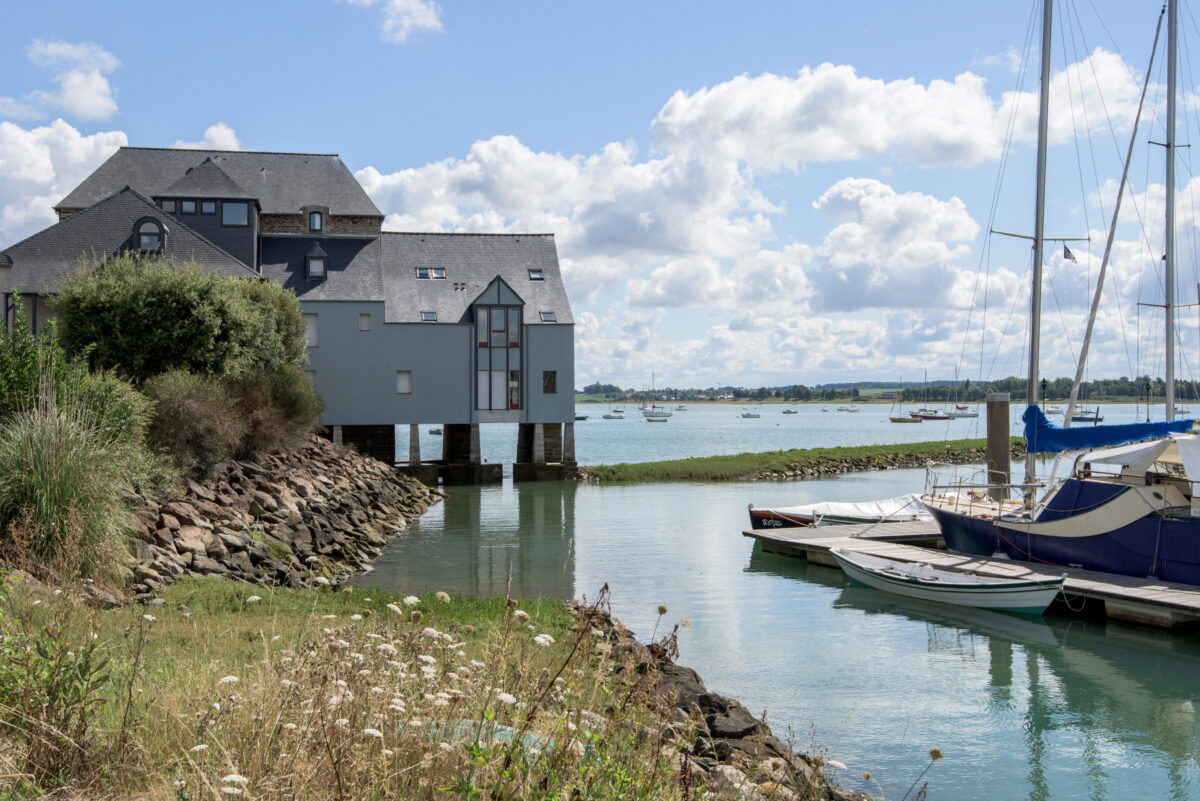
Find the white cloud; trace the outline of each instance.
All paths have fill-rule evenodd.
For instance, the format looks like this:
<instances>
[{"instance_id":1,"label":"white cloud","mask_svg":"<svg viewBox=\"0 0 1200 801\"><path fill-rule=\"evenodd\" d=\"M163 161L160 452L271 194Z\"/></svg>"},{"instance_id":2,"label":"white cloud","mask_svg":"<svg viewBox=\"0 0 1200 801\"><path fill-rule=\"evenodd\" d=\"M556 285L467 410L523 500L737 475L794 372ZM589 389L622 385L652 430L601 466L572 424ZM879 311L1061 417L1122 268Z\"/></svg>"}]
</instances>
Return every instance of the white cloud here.
<instances>
[{"instance_id":1,"label":"white cloud","mask_svg":"<svg viewBox=\"0 0 1200 801\"><path fill-rule=\"evenodd\" d=\"M413 33L424 30L439 31L443 29L439 6L430 0L382 0L383 14L382 32L385 39L398 43L405 43ZM366 7L375 5L380 0L345 0L352 4Z\"/></svg>"},{"instance_id":2,"label":"white cloud","mask_svg":"<svg viewBox=\"0 0 1200 801\"><path fill-rule=\"evenodd\" d=\"M233 128L220 121L206 128L202 141L191 142L177 140L172 147L179 148L210 150L229 150L234 151L243 149Z\"/></svg>"},{"instance_id":3,"label":"white cloud","mask_svg":"<svg viewBox=\"0 0 1200 801\"><path fill-rule=\"evenodd\" d=\"M0 243L11 244L56 221L52 207L117 149L129 142L122 131L101 132L85 136L61 119L48 125L27 129L10 122L0 122Z\"/></svg>"},{"instance_id":4,"label":"white cloud","mask_svg":"<svg viewBox=\"0 0 1200 801\"><path fill-rule=\"evenodd\" d=\"M35 40L27 50L28 57L35 65L60 70L53 78L60 88L57 92L36 91L29 98L41 105L62 110L71 115L85 119L108 119L118 110L113 91L105 75L120 66L120 62L111 54L98 45L89 43L74 44L61 41Z\"/></svg>"}]
</instances>

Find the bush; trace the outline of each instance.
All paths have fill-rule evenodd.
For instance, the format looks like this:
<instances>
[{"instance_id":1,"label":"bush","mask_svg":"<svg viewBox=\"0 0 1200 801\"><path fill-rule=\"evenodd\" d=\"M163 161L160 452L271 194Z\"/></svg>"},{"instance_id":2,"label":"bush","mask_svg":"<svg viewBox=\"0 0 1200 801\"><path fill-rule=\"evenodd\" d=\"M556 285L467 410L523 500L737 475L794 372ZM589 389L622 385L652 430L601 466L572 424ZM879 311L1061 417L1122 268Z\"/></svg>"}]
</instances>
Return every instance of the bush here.
<instances>
[{"instance_id":1,"label":"bush","mask_svg":"<svg viewBox=\"0 0 1200 801\"><path fill-rule=\"evenodd\" d=\"M180 469L205 473L216 463L235 454L247 430L247 424L242 420L235 401L221 381L211 377L192 374L184 370L174 370L146 381L144 390L156 403L154 417L147 430L152 445L166 450Z\"/></svg>"},{"instance_id":2,"label":"bush","mask_svg":"<svg viewBox=\"0 0 1200 801\"><path fill-rule=\"evenodd\" d=\"M245 456L273 451L301 444L318 422L323 405L312 384L298 367L286 365L269 374L257 374L235 382L233 389L241 417L246 421L247 429L239 448L239 454Z\"/></svg>"},{"instance_id":3,"label":"bush","mask_svg":"<svg viewBox=\"0 0 1200 801\"><path fill-rule=\"evenodd\" d=\"M295 295L281 287L250 279L237 279L205 271L193 261L179 263L158 257L146 259L127 254L86 265L66 280L52 304L64 321L64 342L73 353L89 351L95 365L116 369L138 382L175 369L226 377L237 377L290 363L299 364L304 360L303 325Z\"/></svg>"}]
</instances>

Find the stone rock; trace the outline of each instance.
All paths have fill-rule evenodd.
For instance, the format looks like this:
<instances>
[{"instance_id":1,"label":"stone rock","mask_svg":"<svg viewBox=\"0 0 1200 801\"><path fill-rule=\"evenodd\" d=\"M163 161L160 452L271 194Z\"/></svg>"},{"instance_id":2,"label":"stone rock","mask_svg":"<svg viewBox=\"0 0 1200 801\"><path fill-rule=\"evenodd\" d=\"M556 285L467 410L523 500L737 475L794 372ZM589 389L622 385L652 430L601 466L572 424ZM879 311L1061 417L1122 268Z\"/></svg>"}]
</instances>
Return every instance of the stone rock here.
<instances>
[{"instance_id":1,"label":"stone rock","mask_svg":"<svg viewBox=\"0 0 1200 801\"><path fill-rule=\"evenodd\" d=\"M716 738L742 739L759 731L760 723L743 707L735 701L713 693L707 693L699 697L698 704L703 713L710 732Z\"/></svg>"},{"instance_id":2,"label":"stone rock","mask_svg":"<svg viewBox=\"0 0 1200 801\"><path fill-rule=\"evenodd\" d=\"M175 547L178 552L187 551L202 554L206 553L206 542L205 531L197 526L181 526L175 534Z\"/></svg>"}]
</instances>

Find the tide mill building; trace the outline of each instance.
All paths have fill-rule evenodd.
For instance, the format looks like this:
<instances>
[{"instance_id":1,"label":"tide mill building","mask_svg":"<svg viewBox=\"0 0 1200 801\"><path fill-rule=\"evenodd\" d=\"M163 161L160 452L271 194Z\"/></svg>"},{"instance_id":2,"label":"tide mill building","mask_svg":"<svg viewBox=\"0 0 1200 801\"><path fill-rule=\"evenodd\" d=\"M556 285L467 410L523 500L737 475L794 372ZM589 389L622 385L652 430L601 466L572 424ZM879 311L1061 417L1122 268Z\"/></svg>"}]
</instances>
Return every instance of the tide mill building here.
<instances>
[{"instance_id":1,"label":"tide mill building","mask_svg":"<svg viewBox=\"0 0 1200 801\"><path fill-rule=\"evenodd\" d=\"M122 147L55 206L59 222L0 251L0 283L7 323L12 321L14 293L19 291L35 328L52 316L47 300L87 254L110 255L128 251L163 254L181 261L193 258L206 270L275 281L296 292L307 327L307 371L325 405L321 421L335 441L346 442L429 481L474 482L500 479L501 465L481 462L479 425L516 423L516 480L558 476L574 466L574 368L573 319L551 234L384 233L383 216L337 155ZM419 432L421 425L439 425L443 431L441 454L421 454ZM397 455L396 440L409 444Z\"/></svg>"}]
</instances>

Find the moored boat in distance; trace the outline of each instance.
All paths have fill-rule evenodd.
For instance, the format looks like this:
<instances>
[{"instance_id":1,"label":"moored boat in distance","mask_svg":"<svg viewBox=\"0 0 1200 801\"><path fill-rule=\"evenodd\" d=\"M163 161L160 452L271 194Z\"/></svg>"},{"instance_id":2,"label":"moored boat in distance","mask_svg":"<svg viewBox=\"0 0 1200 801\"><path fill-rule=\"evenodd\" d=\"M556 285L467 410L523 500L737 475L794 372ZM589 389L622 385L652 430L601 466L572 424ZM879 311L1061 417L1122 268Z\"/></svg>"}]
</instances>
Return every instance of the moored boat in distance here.
<instances>
[{"instance_id":1,"label":"moored boat in distance","mask_svg":"<svg viewBox=\"0 0 1200 801\"><path fill-rule=\"evenodd\" d=\"M829 551L850 580L884 591L906 597L954 605L1023 614L1041 615L1061 591L1065 580L1065 575L1056 578L1024 579L982 576L975 573L964 573L935 567L927 563L902 562L836 547Z\"/></svg>"},{"instance_id":2,"label":"moored boat in distance","mask_svg":"<svg viewBox=\"0 0 1200 801\"><path fill-rule=\"evenodd\" d=\"M761 417L760 413L753 411L743 411L740 416L747 419L757 419Z\"/></svg>"},{"instance_id":3,"label":"moored boat in distance","mask_svg":"<svg viewBox=\"0 0 1200 801\"><path fill-rule=\"evenodd\" d=\"M923 408L909 413L910 417L918 418L922 420L947 420L952 419L951 415L944 411L927 408Z\"/></svg>"},{"instance_id":4,"label":"moored boat in distance","mask_svg":"<svg viewBox=\"0 0 1200 801\"><path fill-rule=\"evenodd\" d=\"M794 415L799 413L795 410L791 409L784 409L781 414L790 415Z\"/></svg>"},{"instance_id":5,"label":"moored boat in distance","mask_svg":"<svg viewBox=\"0 0 1200 801\"><path fill-rule=\"evenodd\" d=\"M610 413L606 413L602 415L602 418L608 420L624 420L624 415L620 413L616 413L614 409L614 412Z\"/></svg>"}]
</instances>

